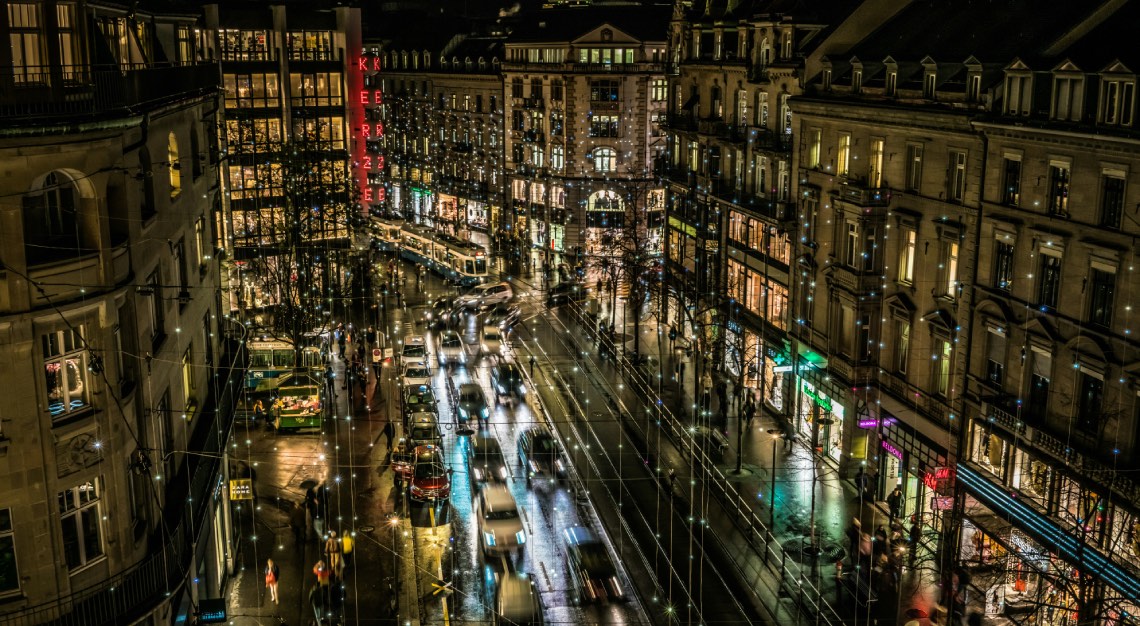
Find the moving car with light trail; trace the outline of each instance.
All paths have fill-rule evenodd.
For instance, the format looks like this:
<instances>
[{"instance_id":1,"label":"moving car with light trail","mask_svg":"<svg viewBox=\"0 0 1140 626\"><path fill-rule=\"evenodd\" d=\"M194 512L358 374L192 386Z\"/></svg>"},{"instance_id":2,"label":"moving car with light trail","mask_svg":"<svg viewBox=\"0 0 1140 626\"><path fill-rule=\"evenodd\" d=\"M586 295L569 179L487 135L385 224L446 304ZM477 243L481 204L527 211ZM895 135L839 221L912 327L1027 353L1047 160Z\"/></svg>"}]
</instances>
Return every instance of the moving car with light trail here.
<instances>
[{"instance_id":1,"label":"moving car with light trail","mask_svg":"<svg viewBox=\"0 0 1140 626\"><path fill-rule=\"evenodd\" d=\"M468 463L472 478L478 483L489 482L505 482L508 477L507 463L498 441L493 435L486 431L482 431L469 439L468 444Z\"/></svg>"},{"instance_id":2,"label":"moving car with light trail","mask_svg":"<svg viewBox=\"0 0 1140 626\"><path fill-rule=\"evenodd\" d=\"M545 426L535 425L526 429L519 435L518 446L519 462L526 474L528 486L534 477L555 479L567 477L567 469L558 444L551 433Z\"/></svg>"},{"instance_id":3,"label":"moving car with light trail","mask_svg":"<svg viewBox=\"0 0 1140 626\"><path fill-rule=\"evenodd\" d=\"M575 584L576 592L580 602L600 602L624 600L626 596L618 580L617 572L604 544L588 529L578 525L565 530L567 564Z\"/></svg>"},{"instance_id":4,"label":"moving car with light trail","mask_svg":"<svg viewBox=\"0 0 1140 626\"><path fill-rule=\"evenodd\" d=\"M526 542L526 535L517 505L508 488L504 485L488 485L475 497L475 514L478 521L482 547L485 557L523 549Z\"/></svg>"},{"instance_id":5,"label":"moving car with light trail","mask_svg":"<svg viewBox=\"0 0 1140 626\"><path fill-rule=\"evenodd\" d=\"M482 422L488 420L490 412L481 386L477 383L464 383L459 386L457 413L459 422L464 423L472 419Z\"/></svg>"}]
</instances>

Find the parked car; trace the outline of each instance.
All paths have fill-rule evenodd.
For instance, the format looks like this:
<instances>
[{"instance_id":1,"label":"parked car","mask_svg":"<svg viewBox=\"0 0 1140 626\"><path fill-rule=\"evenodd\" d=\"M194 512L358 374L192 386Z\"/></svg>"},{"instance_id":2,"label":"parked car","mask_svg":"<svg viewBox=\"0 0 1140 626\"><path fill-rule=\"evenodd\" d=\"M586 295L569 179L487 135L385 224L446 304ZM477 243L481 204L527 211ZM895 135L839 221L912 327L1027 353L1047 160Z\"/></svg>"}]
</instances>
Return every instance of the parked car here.
<instances>
[{"instance_id":1,"label":"parked car","mask_svg":"<svg viewBox=\"0 0 1140 626\"><path fill-rule=\"evenodd\" d=\"M406 361L403 365L400 381L402 385L417 387L421 385L431 385L431 372L429 367L424 361Z\"/></svg>"},{"instance_id":2,"label":"parked car","mask_svg":"<svg viewBox=\"0 0 1140 626\"><path fill-rule=\"evenodd\" d=\"M464 383L459 386L458 393L458 401L457 414L459 422L466 422L472 419L483 422L489 418L489 411L482 387L477 383Z\"/></svg>"},{"instance_id":3,"label":"parked car","mask_svg":"<svg viewBox=\"0 0 1140 626\"><path fill-rule=\"evenodd\" d=\"M498 583L495 596L494 625L499 626L541 626L545 624L542 607L538 591L529 577L508 572L503 574Z\"/></svg>"},{"instance_id":4,"label":"parked car","mask_svg":"<svg viewBox=\"0 0 1140 626\"><path fill-rule=\"evenodd\" d=\"M488 556L522 549L526 542L526 535L516 502L506 485L488 485L475 497L475 513L478 520L482 550Z\"/></svg>"},{"instance_id":5,"label":"parked car","mask_svg":"<svg viewBox=\"0 0 1140 626\"><path fill-rule=\"evenodd\" d=\"M567 474L567 469L557 442L549 430L545 426L537 425L528 428L519 435L518 444L519 462L525 473L528 485L534 477L566 478Z\"/></svg>"},{"instance_id":6,"label":"parked car","mask_svg":"<svg viewBox=\"0 0 1140 626\"><path fill-rule=\"evenodd\" d=\"M567 564L575 584L575 590L579 601L600 602L615 600L624 600L626 596L618 580L617 571L604 544L587 528L576 526L565 530Z\"/></svg>"},{"instance_id":7,"label":"parked car","mask_svg":"<svg viewBox=\"0 0 1140 626\"><path fill-rule=\"evenodd\" d=\"M581 283L574 281L562 281L555 285L549 290L546 302L548 307L552 307L564 305L573 302L581 302L585 301L587 293L587 288Z\"/></svg>"},{"instance_id":8,"label":"parked car","mask_svg":"<svg viewBox=\"0 0 1140 626\"><path fill-rule=\"evenodd\" d=\"M403 338L402 343L401 356L402 362L407 361L426 360L427 354L426 342L422 335L408 335Z\"/></svg>"},{"instance_id":9,"label":"parked car","mask_svg":"<svg viewBox=\"0 0 1140 626\"><path fill-rule=\"evenodd\" d=\"M503 353L504 343L503 332L498 326L492 325L486 325L482 330L480 338L480 354L484 356L501 356Z\"/></svg>"},{"instance_id":10,"label":"parked car","mask_svg":"<svg viewBox=\"0 0 1140 626\"><path fill-rule=\"evenodd\" d=\"M485 319L484 324L497 326L502 329L507 330L514 326L520 320L521 311L520 306L508 303L501 303L492 307L487 313Z\"/></svg>"},{"instance_id":11,"label":"parked car","mask_svg":"<svg viewBox=\"0 0 1140 626\"><path fill-rule=\"evenodd\" d=\"M526 391L521 371L515 363L503 362L495 366L491 372L491 379L495 394L496 403L502 402L511 403L525 399Z\"/></svg>"},{"instance_id":12,"label":"parked car","mask_svg":"<svg viewBox=\"0 0 1140 626\"><path fill-rule=\"evenodd\" d=\"M456 300L456 306L470 310L480 310L501 303L509 302L513 296L513 291L509 283L501 282L481 285L476 286L466 294L459 296Z\"/></svg>"},{"instance_id":13,"label":"parked car","mask_svg":"<svg viewBox=\"0 0 1140 626\"><path fill-rule=\"evenodd\" d=\"M406 423L410 423L410 416L416 413L423 412L427 412L438 413L438 407L434 393L430 386L423 385L412 387L406 386L403 388L402 403L403 413Z\"/></svg>"},{"instance_id":14,"label":"parked car","mask_svg":"<svg viewBox=\"0 0 1140 626\"><path fill-rule=\"evenodd\" d=\"M413 453L414 463L409 488L409 496L415 500L422 501L448 498L450 494L450 481L451 473L445 466L441 449L433 445L423 445L415 448Z\"/></svg>"},{"instance_id":15,"label":"parked car","mask_svg":"<svg viewBox=\"0 0 1140 626\"><path fill-rule=\"evenodd\" d=\"M483 431L470 438L468 444L468 462L472 477L477 482L505 482L508 477L506 460L497 439L487 431Z\"/></svg>"},{"instance_id":16,"label":"parked car","mask_svg":"<svg viewBox=\"0 0 1140 626\"><path fill-rule=\"evenodd\" d=\"M449 330L441 335L438 358L441 366L445 366L452 363L465 364L467 360L467 355L461 337L455 331Z\"/></svg>"},{"instance_id":17,"label":"parked car","mask_svg":"<svg viewBox=\"0 0 1140 626\"><path fill-rule=\"evenodd\" d=\"M442 448L443 436L438 424L436 414L429 412L418 412L410 415L407 441L413 447L425 445L434 445Z\"/></svg>"}]
</instances>

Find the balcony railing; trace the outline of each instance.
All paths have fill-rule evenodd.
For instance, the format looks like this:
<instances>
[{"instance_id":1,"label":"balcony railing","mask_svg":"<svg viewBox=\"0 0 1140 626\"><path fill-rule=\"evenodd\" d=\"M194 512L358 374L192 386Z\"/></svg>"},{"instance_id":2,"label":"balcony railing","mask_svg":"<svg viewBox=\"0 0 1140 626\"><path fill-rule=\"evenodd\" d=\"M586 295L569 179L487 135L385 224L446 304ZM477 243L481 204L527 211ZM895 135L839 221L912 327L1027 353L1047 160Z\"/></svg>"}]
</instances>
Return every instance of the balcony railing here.
<instances>
[{"instance_id":1,"label":"balcony railing","mask_svg":"<svg viewBox=\"0 0 1140 626\"><path fill-rule=\"evenodd\" d=\"M0 66L0 121L0 127L19 122L20 118L63 117L85 119L129 115L144 109L206 93L217 88L219 79L216 64L191 65L141 66L125 68L119 66L79 67L40 66L28 67Z\"/></svg>"},{"instance_id":2,"label":"balcony railing","mask_svg":"<svg viewBox=\"0 0 1140 626\"><path fill-rule=\"evenodd\" d=\"M835 286L843 288L856 295L865 296L870 293L880 291L882 284L882 280L876 272L871 271L859 272L854 268L837 263L831 265L831 276Z\"/></svg>"},{"instance_id":3,"label":"balcony railing","mask_svg":"<svg viewBox=\"0 0 1140 626\"><path fill-rule=\"evenodd\" d=\"M667 126L669 129L685 131L693 131L697 130L697 124L694 116L690 113L674 113L667 116Z\"/></svg>"},{"instance_id":4,"label":"balcony railing","mask_svg":"<svg viewBox=\"0 0 1140 626\"><path fill-rule=\"evenodd\" d=\"M879 369L879 375L880 387L886 390L908 406L915 408L918 412L941 426L948 428L950 432L956 432L958 428L958 421L951 421L949 406L932 394L908 382L899 376L884 369Z\"/></svg>"},{"instance_id":5,"label":"balcony railing","mask_svg":"<svg viewBox=\"0 0 1140 626\"><path fill-rule=\"evenodd\" d=\"M861 181L850 179L841 184L839 195L842 200L862 206L888 206L890 199L890 191L884 188L871 188Z\"/></svg>"},{"instance_id":6,"label":"balcony railing","mask_svg":"<svg viewBox=\"0 0 1140 626\"><path fill-rule=\"evenodd\" d=\"M235 407L247 361L244 344L236 340L244 336L244 329L235 324L228 328L224 351L215 374L215 386L220 392L209 397L198 412L199 420L187 447L197 453L186 457L177 474L163 484L167 485L164 527L172 531L152 538L151 556L135 566L93 586L39 605L0 615L0 626L29 626L49 623L53 626L109 626L113 624L132 623L137 616L178 592L193 574L190 568L200 531L213 527L203 522L214 501L225 444L232 426Z\"/></svg>"}]
</instances>

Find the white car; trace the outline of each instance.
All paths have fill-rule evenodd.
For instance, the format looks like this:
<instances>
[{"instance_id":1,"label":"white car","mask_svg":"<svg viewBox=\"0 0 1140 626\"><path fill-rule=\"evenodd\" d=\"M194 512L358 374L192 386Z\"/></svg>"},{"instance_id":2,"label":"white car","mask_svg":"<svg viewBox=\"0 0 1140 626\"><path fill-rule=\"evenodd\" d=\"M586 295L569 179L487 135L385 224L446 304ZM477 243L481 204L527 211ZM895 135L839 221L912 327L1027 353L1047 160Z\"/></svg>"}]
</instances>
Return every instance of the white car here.
<instances>
[{"instance_id":1,"label":"white car","mask_svg":"<svg viewBox=\"0 0 1140 626\"><path fill-rule=\"evenodd\" d=\"M401 362L408 362L420 360L425 360L427 357L427 347L423 335L408 335L403 338L401 352Z\"/></svg>"},{"instance_id":2,"label":"white car","mask_svg":"<svg viewBox=\"0 0 1140 626\"><path fill-rule=\"evenodd\" d=\"M431 385L431 372L429 366L423 361L419 361L409 360L404 363L401 379L401 384L408 386Z\"/></svg>"},{"instance_id":3,"label":"white car","mask_svg":"<svg viewBox=\"0 0 1140 626\"><path fill-rule=\"evenodd\" d=\"M455 302L456 307L467 309L483 309L498 304L510 301L513 297L513 290L507 282L500 282L476 286L466 294L458 297Z\"/></svg>"},{"instance_id":4,"label":"white car","mask_svg":"<svg viewBox=\"0 0 1140 626\"><path fill-rule=\"evenodd\" d=\"M487 356L503 356L504 340L503 332L498 326L488 325L483 328L480 338L480 354Z\"/></svg>"},{"instance_id":5,"label":"white car","mask_svg":"<svg viewBox=\"0 0 1140 626\"><path fill-rule=\"evenodd\" d=\"M479 525L482 549L485 555L500 554L518 549L522 549L526 542L526 535L516 503L507 486L499 484L489 484L481 490L475 501L475 510Z\"/></svg>"},{"instance_id":6,"label":"white car","mask_svg":"<svg viewBox=\"0 0 1140 626\"><path fill-rule=\"evenodd\" d=\"M454 331L446 331L441 337L439 346L438 355L440 365L445 366L450 363L466 364L467 356L461 337Z\"/></svg>"}]
</instances>

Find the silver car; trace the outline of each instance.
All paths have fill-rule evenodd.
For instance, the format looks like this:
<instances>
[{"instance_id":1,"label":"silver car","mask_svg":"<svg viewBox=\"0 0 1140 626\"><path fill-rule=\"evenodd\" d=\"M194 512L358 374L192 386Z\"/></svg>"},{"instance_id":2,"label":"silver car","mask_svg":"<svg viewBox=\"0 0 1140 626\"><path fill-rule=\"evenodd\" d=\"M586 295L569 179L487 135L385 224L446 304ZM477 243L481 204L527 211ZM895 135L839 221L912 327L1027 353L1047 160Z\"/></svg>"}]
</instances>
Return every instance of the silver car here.
<instances>
[{"instance_id":1,"label":"silver car","mask_svg":"<svg viewBox=\"0 0 1140 626\"><path fill-rule=\"evenodd\" d=\"M456 307L468 309L483 309L498 304L510 301L513 296L513 291L510 285L504 282L476 286L470 292L456 298Z\"/></svg>"},{"instance_id":2,"label":"silver car","mask_svg":"<svg viewBox=\"0 0 1140 626\"><path fill-rule=\"evenodd\" d=\"M481 490L475 500L475 510L479 525L482 549L485 555L500 554L523 548L526 542L526 535L516 503L507 486L499 484L489 484Z\"/></svg>"}]
</instances>

